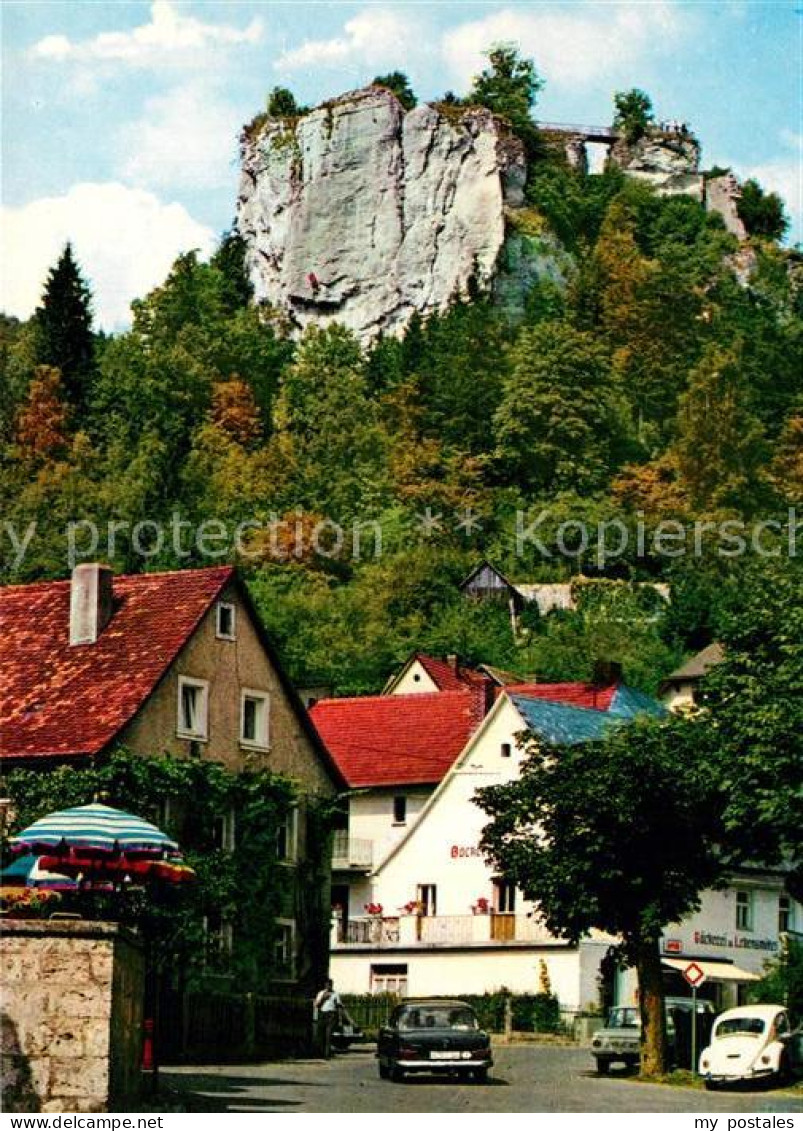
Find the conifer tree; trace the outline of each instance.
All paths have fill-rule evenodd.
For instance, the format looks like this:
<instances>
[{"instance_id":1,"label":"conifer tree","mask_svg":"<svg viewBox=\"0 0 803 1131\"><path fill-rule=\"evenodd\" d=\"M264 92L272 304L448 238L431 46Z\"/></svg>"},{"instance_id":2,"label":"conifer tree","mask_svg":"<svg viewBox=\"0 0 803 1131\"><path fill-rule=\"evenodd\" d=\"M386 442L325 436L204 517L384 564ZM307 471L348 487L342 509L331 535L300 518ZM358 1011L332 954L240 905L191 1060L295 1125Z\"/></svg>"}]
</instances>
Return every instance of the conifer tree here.
<instances>
[{"instance_id":1,"label":"conifer tree","mask_svg":"<svg viewBox=\"0 0 803 1131\"><path fill-rule=\"evenodd\" d=\"M89 399L89 389L94 367L94 340L92 328L92 296L75 260L71 245L68 241L57 263L49 272L41 303L35 312L36 334L36 359L38 363L60 369L65 393L74 408L85 409Z\"/></svg>"}]
</instances>

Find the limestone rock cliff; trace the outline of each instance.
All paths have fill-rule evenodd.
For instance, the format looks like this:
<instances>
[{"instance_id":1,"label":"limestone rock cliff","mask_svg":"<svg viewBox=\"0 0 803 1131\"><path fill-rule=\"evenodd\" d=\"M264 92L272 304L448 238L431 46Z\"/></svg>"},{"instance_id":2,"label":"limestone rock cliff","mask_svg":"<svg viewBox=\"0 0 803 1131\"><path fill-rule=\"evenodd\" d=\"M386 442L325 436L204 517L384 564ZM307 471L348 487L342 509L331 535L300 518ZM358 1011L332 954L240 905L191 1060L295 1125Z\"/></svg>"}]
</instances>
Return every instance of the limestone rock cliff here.
<instances>
[{"instance_id":1,"label":"limestone rock cliff","mask_svg":"<svg viewBox=\"0 0 803 1131\"><path fill-rule=\"evenodd\" d=\"M699 171L700 147L695 137L688 132L680 133L653 131L631 144L622 137L615 143L611 151L610 160L629 175L649 182L663 195L683 194L692 196L702 202L704 193L703 176Z\"/></svg>"},{"instance_id":2,"label":"limestone rock cliff","mask_svg":"<svg viewBox=\"0 0 803 1131\"><path fill-rule=\"evenodd\" d=\"M415 312L425 315L444 309L458 296L467 294L471 282L482 288L490 287L505 239L507 210L522 205L526 168L522 145L504 122L485 109L422 105L406 113L391 91L372 87L337 98L297 119L270 119L244 132L241 145L242 170L237 223L247 249L247 265L257 298L286 313L297 332L313 321L318 326L337 321L351 328L363 342L381 333L401 333Z\"/></svg>"}]
</instances>

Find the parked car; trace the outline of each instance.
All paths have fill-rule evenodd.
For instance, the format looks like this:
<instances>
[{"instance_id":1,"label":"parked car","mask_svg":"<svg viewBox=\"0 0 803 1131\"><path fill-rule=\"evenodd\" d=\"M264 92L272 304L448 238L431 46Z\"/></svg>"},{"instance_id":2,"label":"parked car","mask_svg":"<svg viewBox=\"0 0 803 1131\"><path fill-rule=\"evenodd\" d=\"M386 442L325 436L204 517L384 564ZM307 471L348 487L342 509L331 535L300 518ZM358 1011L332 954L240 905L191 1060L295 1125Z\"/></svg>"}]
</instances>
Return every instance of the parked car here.
<instances>
[{"instance_id":1,"label":"parked car","mask_svg":"<svg viewBox=\"0 0 803 1131\"><path fill-rule=\"evenodd\" d=\"M475 1012L467 1003L457 1000L419 1000L411 999L396 1007L387 1024L379 1031L377 1051L380 1078L401 1081L407 1073L455 1073L473 1078L476 1082L485 1082L493 1062L489 1035L479 1027Z\"/></svg>"},{"instance_id":2,"label":"parked car","mask_svg":"<svg viewBox=\"0 0 803 1131\"><path fill-rule=\"evenodd\" d=\"M592 1037L592 1054L595 1058L598 1073L606 1074L614 1063L622 1063L629 1068L636 1068L640 1062L641 1020L639 1006L616 1006L610 1010L607 1024L604 1028L595 1032ZM670 1056L674 1061L676 1050L676 1037L675 1014L679 1012L692 1012L693 999L669 997L666 1001L667 1035L670 1048ZM714 1015L714 1005L705 999L697 999L697 1015Z\"/></svg>"},{"instance_id":3,"label":"parked car","mask_svg":"<svg viewBox=\"0 0 803 1131\"><path fill-rule=\"evenodd\" d=\"M779 1005L766 1004L740 1007L723 1012L715 1023L709 1044L700 1055L699 1070L708 1089L730 1082L757 1080L773 1080L784 1082L803 1070L803 1029L792 1030L787 1010Z\"/></svg>"}]
</instances>

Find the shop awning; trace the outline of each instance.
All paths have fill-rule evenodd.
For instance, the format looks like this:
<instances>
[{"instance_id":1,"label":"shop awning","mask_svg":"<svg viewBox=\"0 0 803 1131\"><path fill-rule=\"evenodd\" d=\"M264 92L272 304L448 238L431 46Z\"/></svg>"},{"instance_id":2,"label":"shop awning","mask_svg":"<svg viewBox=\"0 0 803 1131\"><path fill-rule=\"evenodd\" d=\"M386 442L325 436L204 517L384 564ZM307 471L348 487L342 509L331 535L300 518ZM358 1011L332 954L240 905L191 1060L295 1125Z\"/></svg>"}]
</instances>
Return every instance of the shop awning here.
<instances>
[{"instance_id":1,"label":"shop awning","mask_svg":"<svg viewBox=\"0 0 803 1131\"><path fill-rule=\"evenodd\" d=\"M686 969L692 961L701 969L707 980L718 982L750 982L760 980L760 976L747 971L733 964L712 960L692 959L662 958L663 965L680 972Z\"/></svg>"}]
</instances>

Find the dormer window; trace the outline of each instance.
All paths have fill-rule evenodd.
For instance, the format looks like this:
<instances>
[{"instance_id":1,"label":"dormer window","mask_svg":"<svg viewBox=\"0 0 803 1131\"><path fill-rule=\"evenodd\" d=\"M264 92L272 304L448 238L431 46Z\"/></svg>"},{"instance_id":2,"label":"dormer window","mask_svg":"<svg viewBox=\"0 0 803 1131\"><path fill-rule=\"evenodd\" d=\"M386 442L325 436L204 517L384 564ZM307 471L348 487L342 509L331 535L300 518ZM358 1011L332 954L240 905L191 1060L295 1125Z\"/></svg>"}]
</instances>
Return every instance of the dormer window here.
<instances>
[{"instance_id":1,"label":"dormer window","mask_svg":"<svg viewBox=\"0 0 803 1131\"><path fill-rule=\"evenodd\" d=\"M234 605L230 603L220 602L217 606L216 614L217 618L216 625L216 634L218 638L226 640L236 640L235 631L236 610Z\"/></svg>"},{"instance_id":2,"label":"dormer window","mask_svg":"<svg viewBox=\"0 0 803 1131\"><path fill-rule=\"evenodd\" d=\"M178 736L195 740L206 740L208 736L208 682L182 676L179 679L177 732Z\"/></svg>"}]
</instances>

